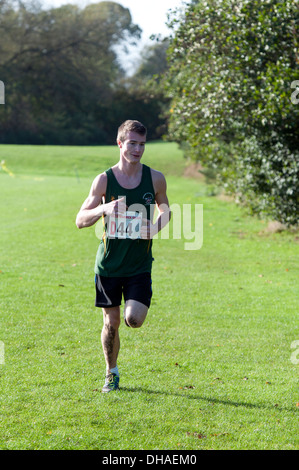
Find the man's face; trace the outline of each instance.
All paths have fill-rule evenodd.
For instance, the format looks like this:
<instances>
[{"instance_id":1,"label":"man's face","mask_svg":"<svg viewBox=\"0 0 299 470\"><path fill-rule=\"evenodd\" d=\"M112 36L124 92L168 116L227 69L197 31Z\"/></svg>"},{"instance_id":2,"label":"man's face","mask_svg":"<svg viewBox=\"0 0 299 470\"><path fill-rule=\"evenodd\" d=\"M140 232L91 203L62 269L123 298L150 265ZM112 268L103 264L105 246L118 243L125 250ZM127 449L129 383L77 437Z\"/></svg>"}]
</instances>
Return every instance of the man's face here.
<instances>
[{"instance_id":1,"label":"man's face","mask_svg":"<svg viewBox=\"0 0 299 470\"><path fill-rule=\"evenodd\" d=\"M127 133L126 140L123 142L119 141L118 144L120 149L121 155L128 163L136 163L140 162L140 161L145 149L146 137L139 134L131 131Z\"/></svg>"}]
</instances>

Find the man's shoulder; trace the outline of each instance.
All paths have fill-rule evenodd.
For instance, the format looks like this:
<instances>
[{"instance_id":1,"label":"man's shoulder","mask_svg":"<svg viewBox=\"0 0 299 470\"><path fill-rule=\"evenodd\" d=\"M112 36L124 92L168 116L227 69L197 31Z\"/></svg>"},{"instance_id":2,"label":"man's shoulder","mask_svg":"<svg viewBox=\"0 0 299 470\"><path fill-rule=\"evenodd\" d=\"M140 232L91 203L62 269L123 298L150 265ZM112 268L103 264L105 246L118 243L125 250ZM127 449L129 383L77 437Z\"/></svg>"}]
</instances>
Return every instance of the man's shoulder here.
<instances>
[{"instance_id":1,"label":"man's shoulder","mask_svg":"<svg viewBox=\"0 0 299 470\"><path fill-rule=\"evenodd\" d=\"M160 171L150 168L151 172L152 181L154 189L156 194L161 192L165 192L166 190L166 180L164 174Z\"/></svg>"},{"instance_id":2,"label":"man's shoulder","mask_svg":"<svg viewBox=\"0 0 299 470\"><path fill-rule=\"evenodd\" d=\"M155 180L156 182L165 181L165 177L163 173L160 171L156 170L150 167L151 175L154 183Z\"/></svg>"},{"instance_id":3,"label":"man's shoulder","mask_svg":"<svg viewBox=\"0 0 299 470\"><path fill-rule=\"evenodd\" d=\"M107 181L107 176L106 172L102 172L95 177L93 183L93 187L97 189L97 190L101 192L101 190L105 189L106 191Z\"/></svg>"}]
</instances>

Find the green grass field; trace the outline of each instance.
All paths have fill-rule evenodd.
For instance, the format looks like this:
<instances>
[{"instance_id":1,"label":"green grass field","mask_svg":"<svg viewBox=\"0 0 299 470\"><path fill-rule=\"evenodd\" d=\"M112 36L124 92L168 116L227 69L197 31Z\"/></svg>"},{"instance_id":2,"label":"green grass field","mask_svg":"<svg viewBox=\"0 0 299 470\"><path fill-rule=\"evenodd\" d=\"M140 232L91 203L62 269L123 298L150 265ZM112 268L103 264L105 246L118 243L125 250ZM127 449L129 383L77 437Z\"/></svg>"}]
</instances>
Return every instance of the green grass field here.
<instances>
[{"instance_id":1,"label":"green grass field","mask_svg":"<svg viewBox=\"0 0 299 470\"><path fill-rule=\"evenodd\" d=\"M152 305L144 326L136 331L120 326L121 348L118 363L121 375L120 393L101 394L105 367L100 341L102 312L94 307L94 261L98 243L94 227L78 231L75 225L75 217L89 190L93 178L118 160L118 147L62 147L0 146L0 159L13 174L0 170L1 205L0 336L2 351L0 370L0 449L198 450L203 449L298 449L298 354L292 347L293 342L299 340L298 321L298 233L266 233L266 222L246 215L241 208L212 194L211 188L198 179L183 177L185 162L175 143L152 143L147 145L144 162L166 173L170 204L203 204L203 247L196 251L184 251L184 239L154 240L153 293Z\"/></svg>"}]
</instances>

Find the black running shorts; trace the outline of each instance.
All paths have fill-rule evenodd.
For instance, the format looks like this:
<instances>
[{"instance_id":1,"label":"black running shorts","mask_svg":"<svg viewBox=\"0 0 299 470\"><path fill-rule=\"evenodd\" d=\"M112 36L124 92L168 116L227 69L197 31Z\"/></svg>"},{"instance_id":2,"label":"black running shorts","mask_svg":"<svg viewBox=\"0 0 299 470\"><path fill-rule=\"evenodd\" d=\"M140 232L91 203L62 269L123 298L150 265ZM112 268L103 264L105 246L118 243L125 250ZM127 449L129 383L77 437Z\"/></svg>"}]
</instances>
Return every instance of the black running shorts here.
<instances>
[{"instance_id":1,"label":"black running shorts","mask_svg":"<svg viewBox=\"0 0 299 470\"><path fill-rule=\"evenodd\" d=\"M96 274L95 277L95 285L96 293L95 306L97 307L106 308L120 306L123 295L125 303L128 300L135 300L149 307L151 302L152 292L152 287L151 274L147 272L128 277L107 277Z\"/></svg>"}]
</instances>

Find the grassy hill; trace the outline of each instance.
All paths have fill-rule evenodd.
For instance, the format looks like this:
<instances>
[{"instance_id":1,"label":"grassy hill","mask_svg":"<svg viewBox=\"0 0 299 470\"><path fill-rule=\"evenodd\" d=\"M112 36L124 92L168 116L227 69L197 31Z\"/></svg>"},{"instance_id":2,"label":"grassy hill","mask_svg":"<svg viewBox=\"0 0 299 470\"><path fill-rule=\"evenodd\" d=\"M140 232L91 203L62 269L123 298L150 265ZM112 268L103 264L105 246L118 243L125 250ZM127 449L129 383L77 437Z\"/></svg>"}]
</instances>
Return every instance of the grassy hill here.
<instances>
[{"instance_id":1,"label":"grassy hill","mask_svg":"<svg viewBox=\"0 0 299 470\"><path fill-rule=\"evenodd\" d=\"M0 248L0 340L5 353L0 368L0 449L163 449L184 450L220 449L298 449L298 355L293 343L299 339L298 322L298 236L293 233L267 233L265 221L249 217L238 207L211 194L210 188L200 180L183 176L186 163L177 145L168 143L149 143L143 161L166 174L170 204L203 204L203 247L195 251L185 251L186 238L154 240L153 293L152 305L144 326L138 330L127 329L123 323L120 329L121 347L118 366L121 374L120 393L101 395L105 367L100 342L102 314L94 305L93 264L99 241L93 227L79 231L75 225L76 214L88 193L93 178L118 160L118 147L66 147L0 146L0 158L13 175L0 171L1 205Z\"/></svg>"},{"instance_id":2,"label":"grassy hill","mask_svg":"<svg viewBox=\"0 0 299 470\"><path fill-rule=\"evenodd\" d=\"M16 174L22 175L26 175L30 174L35 175L69 176L78 178L93 176L107 169L111 165L117 163L119 156L119 150L117 146L82 147L68 146L40 146L0 145L0 156L1 160L5 160L6 166ZM160 171L173 175L181 175L185 165L185 161L182 157L182 153L175 143L152 142L147 145L147 149L143 161L154 168L158 167Z\"/></svg>"}]
</instances>

